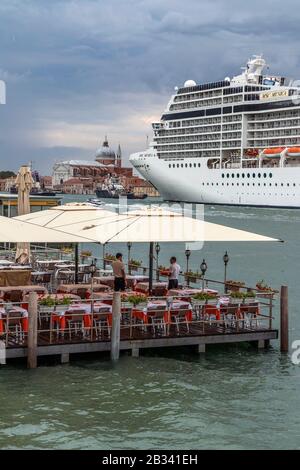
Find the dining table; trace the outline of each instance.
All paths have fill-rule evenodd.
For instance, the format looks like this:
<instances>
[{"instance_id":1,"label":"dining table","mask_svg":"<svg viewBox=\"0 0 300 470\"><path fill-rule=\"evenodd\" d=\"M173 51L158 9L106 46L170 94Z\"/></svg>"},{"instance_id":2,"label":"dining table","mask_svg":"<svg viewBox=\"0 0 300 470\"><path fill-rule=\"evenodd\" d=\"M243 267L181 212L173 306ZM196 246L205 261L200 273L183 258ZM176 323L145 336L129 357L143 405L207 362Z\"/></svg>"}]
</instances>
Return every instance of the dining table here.
<instances>
[{"instance_id":1,"label":"dining table","mask_svg":"<svg viewBox=\"0 0 300 470\"><path fill-rule=\"evenodd\" d=\"M59 293L72 293L76 294L77 293L79 289L86 289L86 291L88 295L88 297L91 296L91 292L97 293L102 292L106 292L110 290L109 286L102 284L93 283L93 285L90 283L86 284L84 283L81 283L77 284L62 284L58 286L57 291Z\"/></svg>"},{"instance_id":2,"label":"dining table","mask_svg":"<svg viewBox=\"0 0 300 470\"><path fill-rule=\"evenodd\" d=\"M148 276L140 275L128 275L130 274L126 275L127 288L131 289L135 289L136 285L141 282L145 282L149 281L149 277ZM98 283L107 285L111 288L115 287L114 286L114 276L95 276L94 279L95 284Z\"/></svg>"},{"instance_id":3,"label":"dining table","mask_svg":"<svg viewBox=\"0 0 300 470\"><path fill-rule=\"evenodd\" d=\"M31 272L31 270L27 269L6 269L0 271L0 285L1 287L10 286L22 286L30 284Z\"/></svg>"},{"instance_id":4,"label":"dining table","mask_svg":"<svg viewBox=\"0 0 300 470\"><path fill-rule=\"evenodd\" d=\"M159 281L154 281L152 284L152 294L158 296L164 296L167 292L168 283L167 282ZM143 282L138 282L135 287L135 290L142 293L147 294L149 293L149 282L141 281Z\"/></svg>"},{"instance_id":5,"label":"dining table","mask_svg":"<svg viewBox=\"0 0 300 470\"><path fill-rule=\"evenodd\" d=\"M20 323L22 327L23 332L27 333L28 331L28 311L25 309L21 307L17 306L14 306L8 310L2 307L0 307L0 334L3 334L5 331L5 323L9 318L9 314L11 313L18 314L20 317Z\"/></svg>"},{"instance_id":6,"label":"dining table","mask_svg":"<svg viewBox=\"0 0 300 470\"><path fill-rule=\"evenodd\" d=\"M39 295L47 294L48 293L47 289L43 286L37 285L23 285L25 286L20 285L20 286L9 286L0 287L0 299L4 297L6 293L9 293L13 291L22 291L23 296L25 299L25 296L29 294L31 292L35 292Z\"/></svg>"},{"instance_id":7,"label":"dining table","mask_svg":"<svg viewBox=\"0 0 300 470\"><path fill-rule=\"evenodd\" d=\"M79 303L73 304L69 306L65 309L61 311L57 312L53 312L51 316L51 321L53 322L54 326L58 326L59 330L64 331L66 328L68 320L74 316L82 314L83 316L83 320L84 328L92 328L93 315L101 313L107 314L107 321L110 326L112 322L112 306L101 302L96 302L92 305L91 303Z\"/></svg>"},{"instance_id":8,"label":"dining table","mask_svg":"<svg viewBox=\"0 0 300 470\"><path fill-rule=\"evenodd\" d=\"M167 300L151 300L142 308L137 307L133 308L132 313L132 317L141 321L145 324L148 324L150 319L154 315L156 311L164 311L164 319L165 323L170 324L172 315L178 313L183 309L186 321L192 321L193 317L192 307L190 302L182 300L174 300L168 304Z\"/></svg>"},{"instance_id":9,"label":"dining table","mask_svg":"<svg viewBox=\"0 0 300 470\"><path fill-rule=\"evenodd\" d=\"M181 289L170 289L168 292L168 296L171 296L183 299L184 300L190 301L193 296L197 294L201 294L204 293L209 294L213 296L217 296L218 295L218 291L213 289L206 288L202 289L192 288L183 288Z\"/></svg>"}]
</instances>

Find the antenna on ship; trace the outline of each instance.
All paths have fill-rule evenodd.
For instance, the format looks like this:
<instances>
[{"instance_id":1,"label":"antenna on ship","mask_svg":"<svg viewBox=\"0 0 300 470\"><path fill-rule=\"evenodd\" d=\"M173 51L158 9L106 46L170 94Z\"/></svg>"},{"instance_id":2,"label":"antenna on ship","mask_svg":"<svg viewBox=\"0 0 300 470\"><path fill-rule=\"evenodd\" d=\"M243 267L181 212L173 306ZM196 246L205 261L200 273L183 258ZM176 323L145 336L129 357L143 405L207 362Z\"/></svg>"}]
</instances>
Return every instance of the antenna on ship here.
<instances>
[{"instance_id":1,"label":"antenna on ship","mask_svg":"<svg viewBox=\"0 0 300 470\"><path fill-rule=\"evenodd\" d=\"M150 147L149 146L149 137L147 134L146 139L146 148Z\"/></svg>"}]
</instances>

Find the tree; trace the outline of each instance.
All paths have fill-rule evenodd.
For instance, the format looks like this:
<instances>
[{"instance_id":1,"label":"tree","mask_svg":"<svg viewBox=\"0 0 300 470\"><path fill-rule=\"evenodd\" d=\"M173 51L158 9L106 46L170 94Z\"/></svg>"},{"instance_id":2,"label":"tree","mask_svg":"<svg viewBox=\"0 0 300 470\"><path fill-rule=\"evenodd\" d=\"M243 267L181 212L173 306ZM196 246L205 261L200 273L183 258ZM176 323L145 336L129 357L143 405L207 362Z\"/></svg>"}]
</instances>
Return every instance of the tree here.
<instances>
[{"instance_id":1,"label":"tree","mask_svg":"<svg viewBox=\"0 0 300 470\"><path fill-rule=\"evenodd\" d=\"M16 174L13 172L8 170L6 171L0 171L0 179L6 179L12 177L16 177Z\"/></svg>"}]
</instances>

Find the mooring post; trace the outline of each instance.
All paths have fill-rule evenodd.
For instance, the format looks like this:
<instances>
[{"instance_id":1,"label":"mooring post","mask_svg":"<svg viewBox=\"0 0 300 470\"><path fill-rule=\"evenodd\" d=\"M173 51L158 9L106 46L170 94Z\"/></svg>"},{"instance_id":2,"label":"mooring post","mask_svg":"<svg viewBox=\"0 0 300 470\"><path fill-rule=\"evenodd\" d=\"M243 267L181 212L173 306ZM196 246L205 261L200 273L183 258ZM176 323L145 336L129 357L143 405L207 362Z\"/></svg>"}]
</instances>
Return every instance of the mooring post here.
<instances>
[{"instance_id":1,"label":"mooring post","mask_svg":"<svg viewBox=\"0 0 300 470\"><path fill-rule=\"evenodd\" d=\"M112 313L112 318L111 341L111 359L113 362L118 361L120 353L120 329L121 307L121 292L114 292L113 296Z\"/></svg>"},{"instance_id":2,"label":"mooring post","mask_svg":"<svg viewBox=\"0 0 300 470\"><path fill-rule=\"evenodd\" d=\"M289 343L288 320L288 287L286 286L281 286L280 301L280 344L281 352L288 352L289 348Z\"/></svg>"},{"instance_id":3,"label":"mooring post","mask_svg":"<svg viewBox=\"0 0 300 470\"><path fill-rule=\"evenodd\" d=\"M37 299L38 299L37 293L33 292L29 292L29 305L28 312L29 316L28 321L28 346L27 367L32 369L37 367L37 339L38 317L38 303Z\"/></svg>"}]
</instances>

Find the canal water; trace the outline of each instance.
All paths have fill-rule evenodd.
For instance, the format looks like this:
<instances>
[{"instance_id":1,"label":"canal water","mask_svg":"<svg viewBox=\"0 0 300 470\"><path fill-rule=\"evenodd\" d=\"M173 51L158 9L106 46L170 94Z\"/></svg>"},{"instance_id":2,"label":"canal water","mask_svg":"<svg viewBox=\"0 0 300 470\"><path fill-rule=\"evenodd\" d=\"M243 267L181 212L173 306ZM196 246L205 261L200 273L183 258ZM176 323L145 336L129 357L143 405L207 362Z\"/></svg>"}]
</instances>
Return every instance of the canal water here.
<instances>
[{"instance_id":1,"label":"canal water","mask_svg":"<svg viewBox=\"0 0 300 470\"><path fill-rule=\"evenodd\" d=\"M212 449L275 449L300 448L300 366L292 364L290 355L280 355L278 342L274 341L269 351L258 351L249 346L211 347L203 358L188 350L148 353L138 359L123 355L117 365L112 367L107 357L74 360L68 365L44 364L35 371L28 371L20 364L0 366L0 448L13 449ZM256 208L234 208L217 206L204 209L206 220L248 230L283 239L286 243L205 243L201 251L191 253L190 267L197 270L204 257L208 265L207 278L222 279L224 275L223 255L226 249L229 253L228 278L246 281L248 285L255 285L256 281L263 279L270 285L277 288L284 283L289 286L290 308L290 341L300 339L299 284L300 252L300 211ZM181 267L185 268L184 244L161 246L160 264L167 264L169 256L176 254ZM144 245L133 245L132 257L146 261L148 248ZM126 255L127 247L110 245L106 250L112 252L121 249ZM278 326L278 309L274 325ZM100 249L93 246L95 256Z\"/></svg>"}]
</instances>

